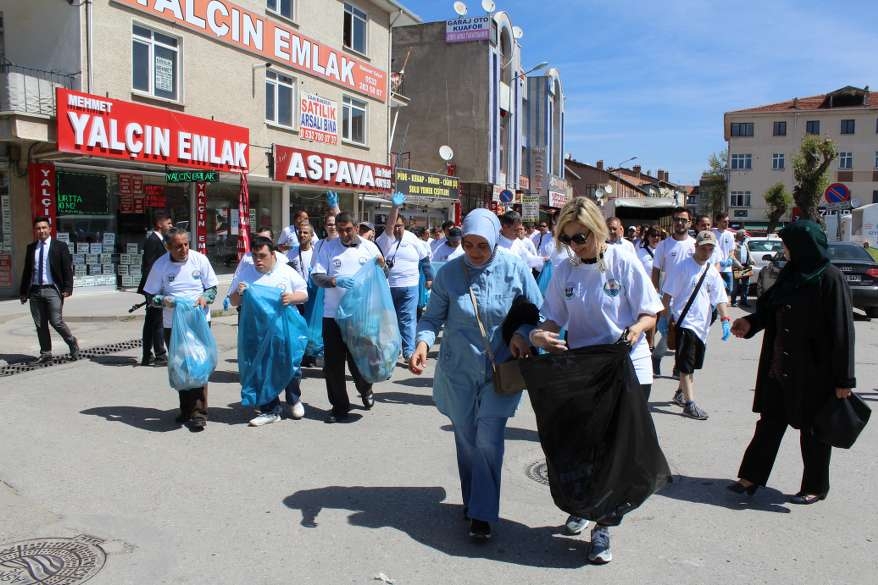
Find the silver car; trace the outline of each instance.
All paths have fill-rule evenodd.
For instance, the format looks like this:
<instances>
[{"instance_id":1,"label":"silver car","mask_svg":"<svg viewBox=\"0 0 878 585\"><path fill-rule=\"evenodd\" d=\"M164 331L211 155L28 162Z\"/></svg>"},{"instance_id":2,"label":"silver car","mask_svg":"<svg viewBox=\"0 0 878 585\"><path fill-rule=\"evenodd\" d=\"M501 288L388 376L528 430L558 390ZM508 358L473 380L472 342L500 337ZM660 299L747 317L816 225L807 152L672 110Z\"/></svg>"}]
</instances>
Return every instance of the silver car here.
<instances>
[{"instance_id":1,"label":"silver car","mask_svg":"<svg viewBox=\"0 0 878 585\"><path fill-rule=\"evenodd\" d=\"M750 255L753 271L750 281L752 283L758 282L759 273L763 268L769 264L771 259L778 251L782 250L782 240L776 236L770 236L768 237L753 237L746 240L746 244Z\"/></svg>"}]
</instances>

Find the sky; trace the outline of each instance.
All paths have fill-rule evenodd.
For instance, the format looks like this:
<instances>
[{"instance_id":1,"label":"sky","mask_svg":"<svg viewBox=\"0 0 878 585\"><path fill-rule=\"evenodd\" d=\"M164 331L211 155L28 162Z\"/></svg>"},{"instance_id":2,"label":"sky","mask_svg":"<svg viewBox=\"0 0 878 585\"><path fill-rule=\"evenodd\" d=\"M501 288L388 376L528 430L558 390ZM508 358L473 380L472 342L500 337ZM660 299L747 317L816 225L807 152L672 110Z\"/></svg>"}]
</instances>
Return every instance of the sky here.
<instances>
[{"instance_id":1,"label":"sky","mask_svg":"<svg viewBox=\"0 0 878 585\"><path fill-rule=\"evenodd\" d=\"M506 10L513 24L522 27L522 64L525 69L545 60L558 69L566 97L565 151L581 162L592 164L601 158L609 167L635 156L639 157L625 166L640 164L645 171L667 170L674 183L696 184L711 153L724 150L723 112L826 93L848 85L878 89L878 0L848 0L841 2L806 0L739 0L735 1L693 0L495 0L497 10ZM454 19L453 0L399 0L426 22ZM483 15L481 0L465 0L471 17Z\"/></svg>"}]
</instances>

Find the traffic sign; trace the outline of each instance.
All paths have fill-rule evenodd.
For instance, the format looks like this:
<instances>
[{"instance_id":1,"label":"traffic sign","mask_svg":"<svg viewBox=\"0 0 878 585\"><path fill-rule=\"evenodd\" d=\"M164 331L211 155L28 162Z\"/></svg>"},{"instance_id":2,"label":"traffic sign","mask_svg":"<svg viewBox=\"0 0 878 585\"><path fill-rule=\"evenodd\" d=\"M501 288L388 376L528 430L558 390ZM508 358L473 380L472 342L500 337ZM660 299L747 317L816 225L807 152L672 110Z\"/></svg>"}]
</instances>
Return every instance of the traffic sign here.
<instances>
[{"instance_id":1,"label":"traffic sign","mask_svg":"<svg viewBox=\"0 0 878 585\"><path fill-rule=\"evenodd\" d=\"M824 199L829 203L844 203L850 201L851 195L849 188L845 185L841 183L833 183L827 188L824 194Z\"/></svg>"},{"instance_id":2,"label":"traffic sign","mask_svg":"<svg viewBox=\"0 0 878 585\"><path fill-rule=\"evenodd\" d=\"M509 190L510 189L506 189L500 192L499 197L500 201L504 203L509 203L513 201L514 195L513 191Z\"/></svg>"}]
</instances>

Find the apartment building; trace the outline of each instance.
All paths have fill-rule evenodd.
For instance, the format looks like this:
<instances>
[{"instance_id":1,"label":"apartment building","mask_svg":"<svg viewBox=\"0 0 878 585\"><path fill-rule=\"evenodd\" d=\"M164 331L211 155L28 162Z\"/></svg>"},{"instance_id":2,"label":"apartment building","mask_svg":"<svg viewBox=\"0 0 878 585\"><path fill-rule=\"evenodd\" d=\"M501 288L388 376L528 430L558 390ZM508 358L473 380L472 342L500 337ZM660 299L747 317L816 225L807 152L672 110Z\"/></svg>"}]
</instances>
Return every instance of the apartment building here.
<instances>
[{"instance_id":1,"label":"apartment building","mask_svg":"<svg viewBox=\"0 0 878 585\"><path fill-rule=\"evenodd\" d=\"M31 213L46 211L53 217L58 239L67 239L77 256L77 286L127 286L133 279L133 256L155 209L169 210L175 222L192 227L196 245L206 251L219 272L235 268L242 175L246 175L250 201L249 224L278 231L290 221L291 210L305 208L320 229L326 190L338 191L342 208L362 211L364 198L389 193L392 179L388 153L390 111L397 98L391 83L392 27L421 20L394 0L218 0L207 3L178 0L96 0L74 3L63 0L1 0L3 66L0 70L0 153L7 163L0 171L0 293L13 294L22 259L11 254L32 239Z\"/></svg>"},{"instance_id":2,"label":"apartment building","mask_svg":"<svg viewBox=\"0 0 878 585\"><path fill-rule=\"evenodd\" d=\"M724 117L724 130L729 153L728 207L731 220L758 229L767 226L766 208L763 196L769 187L781 181L791 193L795 183L792 167L793 158L798 153L801 141L807 135L829 136L838 147L839 155L830 170L830 181L844 184L850 189L853 203L861 205L878 202L878 100L872 97L868 86L862 89L848 86L826 94L790 100L726 113Z\"/></svg>"}]
</instances>

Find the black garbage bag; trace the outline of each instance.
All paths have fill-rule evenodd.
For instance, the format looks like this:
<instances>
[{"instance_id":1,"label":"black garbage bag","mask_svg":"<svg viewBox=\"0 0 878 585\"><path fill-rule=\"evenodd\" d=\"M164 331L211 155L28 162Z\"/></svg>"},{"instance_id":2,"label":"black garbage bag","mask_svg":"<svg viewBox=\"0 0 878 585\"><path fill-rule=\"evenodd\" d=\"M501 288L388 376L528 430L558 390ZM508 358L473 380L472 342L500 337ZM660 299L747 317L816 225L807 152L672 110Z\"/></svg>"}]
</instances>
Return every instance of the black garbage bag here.
<instances>
[{"instance_id":1,"label":"black garbage bag","mask_svg":"<svg viewBox=\"0 0 878 585\"><path fill-rule=\"evenodd\" d=\"M669 467L659 445L652 419L629 356L630 347L620 344L594 346L521 360L520 365L536 416L540 440L546 459L552 497L557 506L565 512L609 526L618 525L625 514L639 507L647 498L665 485L670 477Z\"/></svg>"}]
</instances>

